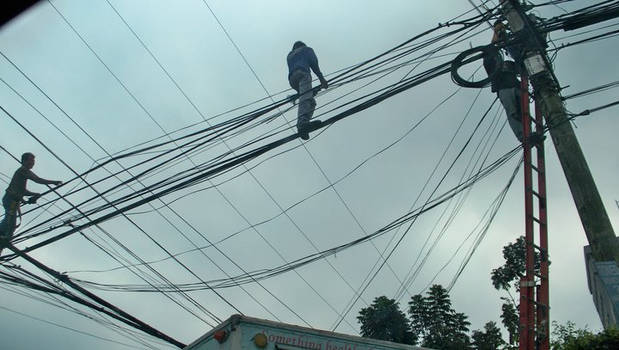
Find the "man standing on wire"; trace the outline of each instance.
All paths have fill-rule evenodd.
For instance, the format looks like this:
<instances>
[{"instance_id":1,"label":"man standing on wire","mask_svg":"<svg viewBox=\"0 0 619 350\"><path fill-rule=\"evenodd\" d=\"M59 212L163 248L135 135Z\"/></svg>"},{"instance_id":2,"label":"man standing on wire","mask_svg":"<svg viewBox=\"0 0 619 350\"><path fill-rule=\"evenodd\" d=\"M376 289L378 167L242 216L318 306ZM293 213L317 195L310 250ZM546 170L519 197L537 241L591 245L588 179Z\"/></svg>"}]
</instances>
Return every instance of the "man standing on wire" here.
<instances>
[{"instance_id":1,"label":"man standing on wire","mask_svg":"<svg viewBox=\"0 0 619 350\"><path fill-rule=\"evenodd\" d=\"M287 56L287 62L289 70L288 79L291 87L296 90L299 96L299 101L297 127L300 137L304 140L309 140L309 131L320 123L320 121L315 121L310 123L316 104L313 93L310 69L316 74L320 81L322 88L327 89L328 84L321 72L319 68L318 61L313 49L307 46L301 41L295 42L291 51Z\"/></svg>"},{"instance_id":2,"label":"man standing on wire","mask_svg":"<svg viewBox=\"0 0 619 350\"><path fill-rule=\"evenodd\" d=\"M63 181L47 180L39 177L31 171L35 163L35 156L28 152L21 155L21 166L16 170L6 191L2 199L2 203L5 210L5 215L3 219L0 223L0 243L3 245L10 241L17 226L17 216L21 214L19 206L25 195L30 197L27 203L35 203L41 194L27 190L26 186L28 179L37 183L42 184L60 185Z\"/></svg>"},{"instance_id":3,"label":"man standing on wire","mask_svg":"<svg viewBox=\"0 0 619 350\"><path fill-rule=\"evenodd\" d=\"M499 54L496 56L484 56L483 63L486 72L490 74L498 69L499 72L491 83L491 91L497 93L500 101L504 108L507 115L508 122L513 132L519 141L523 142L523 131L521 105L520 82L517 77L516 68L516 63L513 61L504 61ZM493 24L493 35L491 43L496 44L497 42L505 40L506 34L506 30L502 21L498 20ZM515 55L510 48L506 48L511 55Z\"/></svg>"}]
</instances>

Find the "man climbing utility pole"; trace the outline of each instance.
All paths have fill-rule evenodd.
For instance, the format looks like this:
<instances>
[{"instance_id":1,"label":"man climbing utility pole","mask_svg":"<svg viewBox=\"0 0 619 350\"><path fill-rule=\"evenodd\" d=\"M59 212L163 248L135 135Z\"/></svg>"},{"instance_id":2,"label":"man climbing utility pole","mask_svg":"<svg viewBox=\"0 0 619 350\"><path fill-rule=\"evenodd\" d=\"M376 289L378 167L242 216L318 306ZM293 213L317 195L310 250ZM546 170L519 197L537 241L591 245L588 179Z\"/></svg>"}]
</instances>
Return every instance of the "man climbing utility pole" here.
<instances>
[{"instance_id":1,"label":"man climbing utility pole","mask_svg":"<svg viewBox=\"0 0 619 350\"><path fill-rule=\"evenodd\" d=\"M523 41L524 53L524 63L534 89L536 98L540 104L548 126L550 134L569 186L586 235L592 250L593 256L596 261L614 261L619 265L619 250L614 231L584 156L567 115L565 107L559 93L559 86L555 79L545 49L546 43L544 38L526 14L517 0L502 0L501 5L503 13L507 19L511 30L517 37Z\"/></svg>"}]
</instances>

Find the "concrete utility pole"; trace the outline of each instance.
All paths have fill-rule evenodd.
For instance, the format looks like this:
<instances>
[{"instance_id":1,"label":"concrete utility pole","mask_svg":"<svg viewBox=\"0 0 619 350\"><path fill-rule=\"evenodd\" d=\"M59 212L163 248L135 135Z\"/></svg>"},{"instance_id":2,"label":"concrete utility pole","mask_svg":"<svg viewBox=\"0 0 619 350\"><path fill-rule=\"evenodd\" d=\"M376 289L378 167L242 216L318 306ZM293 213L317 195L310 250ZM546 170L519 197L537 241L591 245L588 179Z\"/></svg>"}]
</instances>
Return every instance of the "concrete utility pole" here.
<instances>
[{"instance_id":1,"label":"concrete utility pole","mask_svg":"<svg viewBox=\"0 0 619 350\"><path fill-rule=\"evenodd\" d=\"M517 0L501 0L502 10L509 23L511 31L517 36L524 39L524 64L531 79L536 99L540 104L550 130L550 134L569 186L594 258L597 262L614 260L619 266L619 249L611 223L571 124L559 93L559 87L556 81L547 55L545 51L546 44L545 39L538 31L526 14Z\"/></svg>"}]
</instances>

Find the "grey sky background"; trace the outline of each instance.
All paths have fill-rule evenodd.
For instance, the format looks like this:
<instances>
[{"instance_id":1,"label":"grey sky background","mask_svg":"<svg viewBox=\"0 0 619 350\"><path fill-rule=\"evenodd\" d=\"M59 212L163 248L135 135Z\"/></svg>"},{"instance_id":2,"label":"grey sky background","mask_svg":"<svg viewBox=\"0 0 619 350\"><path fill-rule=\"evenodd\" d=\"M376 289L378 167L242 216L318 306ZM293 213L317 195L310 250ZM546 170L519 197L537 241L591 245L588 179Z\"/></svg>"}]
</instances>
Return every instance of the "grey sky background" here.
<instances>
[{"instance_id":1,"label":"grey sky background","mask_svg":"<svg viewBox=\"0 0 619 350\"><path fill-rule=\"evenodd\" d=\"M424 1L178 1L44 1L0 30L0 51L111 154L193 124L178 135L205 127L204 117L216 123L266 104L267 100L219 117L224 112L268 96L209 10L209 5L271 95L277 100L289 94L285 58L294 41L301 39L316 50L323 73L330 74L368 59L424 31L473 9L467 0ZM179 256L184 265L205 281L242 274L238 266L248 271L267 269L355 239L375 231L408 211L419 195L418 207L424 202L495 97L488 89L462 89L396 145L375 157L371 156L397 139L459 87L445 75L385 101L315 134L301 148L298 140L249 164L251 175L241 168L214 180L218 191L206 183L162 198L171 207L162 209L163 218L146 205L132 211L131 218L171 253L181 253L194 247L182 234L201 247L243 230L217 246ZM399 301L404 311L411 295L422 293L431 282L448 286L469 249L474 245L475 228L517 165L518 156L472 188L452 222L448 219L457 202L453 201L429 212L416 221L388 262L336 330L347 334L358 333L357 312L379 295L395 296L409 271L419 270ZM247 315L330 330L379 258L377 251L390 250L403 231L393 232L325 259L256 284L217 290L225 299ZM597 329L601 326L587 288L582 248L587 242L550 139L547 144L551 319ZM450 293L455 310L468 314L472 329L479 329L488 321L499 322L501 294L490 283L490 271L502 264L501 248L524 233L523 183L521 169L489 230ZM78 173L108 156L4 58L0 57L1 105ZM609 109L575 120L575 129L614 227L619 220L617 174L619 170L616 109ZM160 294L96 291L99 295L177 339L190 343L218 323L203 311L172 295L201 318L194 316ZM122 284L145 283L124 269L107 272L83 272L116 268L120 265L78 234L33 252L33 256L72 277L104 283ZM566 95L618 80L616 38L559 50L554 67ZM0 313L0 333L6 349L64 348L123 349L130 347L61 328L3 309ZM143 346L89 319L33 299L42 295L2 284L0 307L139 348ZM4 113L0 114L1 145L15 156L30 150L38 156L34 170L40 177L67 180L74 175ZM146 261L159 260L167 255L125 219L119 216L100 225ZM489 152L488 163L516 146L517 141L507 126L497 134L505 119L495 105L481 129L499 137ZM473 32L478 34L438 54L452 54L424 62L414 73L445 62L468 47L488 43L492 34L486 24ZM233 147L273 129L284 130L279 137L293 133L285 124L296 119L296 108L273 120L228 141ZM237 312L211 291L190 291L189 295L221 320ZM567 108L574 113L616 101L616 89L568 101ZM151 265L176 284L194 283L200 280L170 259ZM317 98L317 116L331 108L323 106L360 86L363 82L329 90ZM399 80L413 68L408 66L335 103L341 103ZM253 230L246 227L281 214L284 209L336 181L370 157L363 167L332 187ZM596 2L577 0L564 5L538 8L536 14L548 18ZM458 183L472 154L468 150L436 193L442 193ZM18 165L6 152L0 152L0 181L3 188ZM84 234L109 249L120 250L99 229L88 229ZM191 157L197 164L228 150L222 144ZM149 181L187 169L192 165L185 159ZM426 189L422 188L454 134L454 140ZM184 92L188 100L134 36L132 29ZM586 37L560 39L577 32L557 32L549 36L559 44ZM49 216L26 215L20 231ZM60 202L49 210L56 213L68 206ZM618 23L616 19L578 32ZM37 271L25 261L13 261L32 271ZM43 185L29 184L32 191L43 191ZM102 171L88 178L89 182L101 177ZM64 194L78 182L59 190ZM110 72L119 78L134 100ZM181 214L185 221L174 215L170 208ZM62 15L88 45L79 38Z\"/></svg>"}]
</instances>

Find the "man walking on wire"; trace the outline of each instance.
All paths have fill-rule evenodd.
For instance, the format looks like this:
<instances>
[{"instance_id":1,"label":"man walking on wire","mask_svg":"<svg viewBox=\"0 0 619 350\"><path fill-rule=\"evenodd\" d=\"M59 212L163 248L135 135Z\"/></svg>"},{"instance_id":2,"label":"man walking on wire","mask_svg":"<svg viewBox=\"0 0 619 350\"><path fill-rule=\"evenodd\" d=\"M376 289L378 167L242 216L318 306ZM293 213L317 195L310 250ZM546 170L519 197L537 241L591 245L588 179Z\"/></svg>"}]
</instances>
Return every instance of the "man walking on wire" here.
<instances>
[{"instance_id":1,"label":"man walking on wire","mask_svg":"<svg viewBox=\"0 0 619 350\"><path fill-rule=\"evenodd\" d=\"M287 56L287 62L289 70L288 79L291 87L296 90L299 96L299 101L297 127L300 137L304 140L309 140L309 131L315 124L319 124L320 120L310 123L316 104L313 95L310 69L314 72L321 82L321 87L327 90L328 84L321 72L319 68L318 61L313 49L307 46L301 41L295 42L291 51Z\"/></svg>"},{"instance_id":2,"label":"man walking on wire","mask_svg":"<svg viewBox=\"0 0 619 350\"><path fill-rule=\"evenodd\" d=\"M22 214L19 208L24 196L30 197L27 203L35 203L40 196L40 193L32 192L26 188L27 181L31 180L37 183L42 184L61 185L62 181L49 180L41 178L34 174L31 170L35 163L35 156L29 152L23 154L21 158L21 166L16 170L6 191L2 199L2 203L5 211L5 215L3 219L0 223L0 247L10 241L17 226L17 216Z\"/></svg>"}]
</instances>

